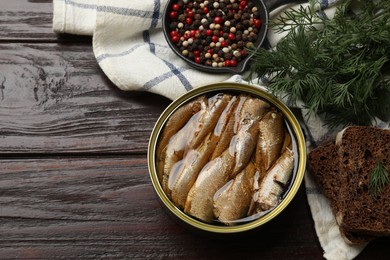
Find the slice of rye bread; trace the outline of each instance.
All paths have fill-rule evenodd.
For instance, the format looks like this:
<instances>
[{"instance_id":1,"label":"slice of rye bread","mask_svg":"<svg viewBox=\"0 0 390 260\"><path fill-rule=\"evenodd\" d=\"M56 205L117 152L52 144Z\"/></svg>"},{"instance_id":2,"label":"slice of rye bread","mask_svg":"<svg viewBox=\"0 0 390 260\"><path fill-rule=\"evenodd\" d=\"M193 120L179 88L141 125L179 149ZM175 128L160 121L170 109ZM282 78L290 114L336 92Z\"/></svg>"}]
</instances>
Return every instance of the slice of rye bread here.
<instances>
[{"instance_id":1,"label":"slice of rye bread","mask_svg":"<svg viewBox=\"0 0 390 260\"><path fill-rule=\"evenodd\" d=\"M331 140L313 149L308 155L308 169L324 195L330 202L331 207L334 214L339 212L341 201L340 203L339 191L341 187L340 182L343 177L339 165L339 158L337 149L335 144L335 140ZM349 244L361 244L369 242L373 239L371 236L360 235L340 228L340 232L345 241Z\"/></svg>"},{"instance_id":2,"label":"slice of rye bread","mask_svg":"<svg viewBox=\"0 0 390 260\"><path fill-rule=\"evenodd\" d=\"M342 187L339 191L339 195L341 202L336 218L341 228L349 232L375 236L390 236L390 184L386 185L378 196L372 196L368 190L370 175L376 165L377 161L381 161L386 168L390 170L390 130L371 127L354 126L347 128L338 134L336 138L336 144L340 158L340 167L346 177L342 182Z\"/></svg>"},{"instance_id":3,"label":"slice of rye bread","mask_svg":"<svg viewBox=\"0 0 390 260\"><path fill-rule=\"evenodd\" d=\"M340 187L339 183L340 175L339 168L336 162L340 161L339 160L338 155L335 144L335 140L331 140L320 145L316 148L311 151L308 156L308 169L311 173L323 194L330 200L332 209L334 212L338 212L339 204L337 199L338 197Z\"/></svg>"}]
</instances>

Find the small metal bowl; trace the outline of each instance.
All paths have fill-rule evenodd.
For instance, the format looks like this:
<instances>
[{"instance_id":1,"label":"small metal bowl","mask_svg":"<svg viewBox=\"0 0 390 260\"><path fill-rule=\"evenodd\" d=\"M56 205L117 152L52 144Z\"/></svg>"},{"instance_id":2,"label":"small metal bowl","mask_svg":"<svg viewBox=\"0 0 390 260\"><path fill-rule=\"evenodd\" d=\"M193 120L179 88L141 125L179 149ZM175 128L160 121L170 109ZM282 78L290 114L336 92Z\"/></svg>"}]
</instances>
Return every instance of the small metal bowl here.
<instances>
[{"instance_id":1,"label":"small metal bowl","mask_svg":"<svg viewBox=\"0 0 390 260\"><path fill-rule=\"evenodd\" d=\"M173 43L169 35L170 29L169 27L171 19L169 15L173 4L177 3L177 0L169 0L166 5L162 16L163 32L167 42L171 49L182 59L195 68L205 72L222 73L227 73L240 74L244 72L247 67L250 60L254 53L249 53L244 59L237 63L237 66L233 67L214 67L201 64L195 62L187 57L182 55L175 43ZM254 43L254 50L260 47L264 41L266 37L268 21L268 13L266 5L264 4L262 0L252 0L257 7L260 14L260 18L263 24L260 28L256 39Z\"/></svg>"},{"instance_id":2,"label":"small metal bowl","mask_svg":"<svg viewBox=\"0 0 390 260\"><path fill-rule=\"evenodd\" d=\"M284 103L272 95L257 87L249 85L236 83L218 83L197 88L183 95L171 103L162 114L157 121L151 135L148 148L148 165L151 181L163 208L167 210L170 215L180 223L193 230L224 237L234 234L241 233L258 228L273 219L282 212L295 196L303 180L306 162L306 148L303 134L300 126L294 115ZM281 201L276 207L266 214L255 219L233 226L226 226L212 223L212 224L205 223L192 217L176 207L166 194L161 186L157 173L157 160L156 149L159 137L169 117L181 106L187 102L194 99L198 96L216 94L218 93L247 94L265 100L281 112L284 117L286 124L292 138L293 143L292 150L294 154L294 163L293 176L288 188L281 199Z\"/></svg>"}]
</instances>

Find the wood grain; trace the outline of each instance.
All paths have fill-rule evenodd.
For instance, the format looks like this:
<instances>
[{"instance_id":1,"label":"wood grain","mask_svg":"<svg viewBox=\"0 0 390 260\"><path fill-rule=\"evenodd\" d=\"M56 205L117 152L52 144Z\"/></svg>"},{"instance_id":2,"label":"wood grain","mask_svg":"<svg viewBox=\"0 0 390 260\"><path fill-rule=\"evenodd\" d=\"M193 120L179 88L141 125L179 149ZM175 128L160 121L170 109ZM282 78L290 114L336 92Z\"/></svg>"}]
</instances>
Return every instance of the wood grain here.
<instances>
[{"instance_id":1,"label":"wood grain","mask_svg":"<svg viewBox=\"0 0 390 260\"><path fill-rule=\"evenodd\" d=\"M34 41L43 42L56 41L57 37L52 30L53 8L52 1L40 1L19 0L15 1L1 1L0 16L0 41L18 42L25 41Z\"/></svg>"},{"instance_id":2,"label":"wood grain","mask_svg":"<svg viewBox=\"0 0 390 260\"><path fill-rule=\"evenodd\" d=\"M183 228L165 213L159 203L148 176L145 156L77 158L14 159L1 160L2 170L0 174L0 218L1 222L0 243L0 258L63 258L67 259L107 257L112 258L184 258L189 259L194 258L231 256L247 258L262 257L269 259L287 254L293 257L289 259L310 259L314 256L320 257L321 253L315 239L307 209L304 196L304 190L300 190L298 197L278 219L252 235L235 240L219 240L197 235ZM298 245L306 250L295 250ZM303 231L305 236L299 235Z\"/></svg>"},{"instance_id":3,"label":"wood grain","mask_svg":"<svg viewBox=\"0 0 390 260\"><path fill-rule=\"evenodd\" d=\"M164 108L169 104L169 100L162 97L145 93L129 92L120 91L104 76L95 59L90 45L24 44L2 44L0 55L0 154L31 153L39 154L46 153L112 153L145 152L150 134L156 120Z\"/></svg>"}]
</instances>

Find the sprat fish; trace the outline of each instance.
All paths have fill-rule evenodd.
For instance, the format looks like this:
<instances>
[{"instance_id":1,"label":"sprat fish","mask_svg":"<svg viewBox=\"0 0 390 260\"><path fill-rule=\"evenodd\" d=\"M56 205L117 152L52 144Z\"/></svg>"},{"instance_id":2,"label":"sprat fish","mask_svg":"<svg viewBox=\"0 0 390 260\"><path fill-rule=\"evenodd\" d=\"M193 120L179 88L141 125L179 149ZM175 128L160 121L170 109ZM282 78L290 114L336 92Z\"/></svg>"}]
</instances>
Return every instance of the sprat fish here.
<instances>
[{"instance_id":1,"label":"sprat fish","mask_svg":"<svg viewBox=\"0 0 390 260\"><path fill-rule=\"evenodd\" d=\"M236 177L230 181L219 190L214 196L214 213L216 218L222 222L228 225L233 225L234 221L238 219L242 218L246 216L249 209L252 198L253 190L253 186L255 171L255 167L253 163L249 162L247 166Z\"/></svg>"},{"instance_id":2,"label":"sprat fish","mask_svg":"<svg viewBox=\"0 0 390 260\"><path fill-rule=\"evenodd\" d=\"M278 205L281 195L286 188L286 186L292 175L294 164L293 152L288 148L286 148L281 155L267 173L260 183L256 203L257 207L257 211L261 211L268 210Z\"/></svg>"},{"instance_id":3,"label":"sprat fish","mask_svg":"<svg viewBox=\"0 0 390 260\"><path fill-rule=\"evenodd\" d=\"M266 113L259 123L259 135L257 143L256 156L256 164L258 168L261 175L263 176L280 155L280 154L284 140L284 135L285 131L284 126L284 119L281 113L273 110Z\"/></svg>"},{"instance_id":4,"label":"sprat fish","mask_svg":"<svg viewBox=\"0 0 390 260\"><path fill-rule=\"evenodd\" d=\"M231 177L230 176L234 166L234 160L232 160L230 153L226 150L221 156L207 163L200 173L188 195L184 211L188 214L206 222L210 222L214 218L213 209L213 197L216 191L220 189Z\"/></svg>"}]
</instances>

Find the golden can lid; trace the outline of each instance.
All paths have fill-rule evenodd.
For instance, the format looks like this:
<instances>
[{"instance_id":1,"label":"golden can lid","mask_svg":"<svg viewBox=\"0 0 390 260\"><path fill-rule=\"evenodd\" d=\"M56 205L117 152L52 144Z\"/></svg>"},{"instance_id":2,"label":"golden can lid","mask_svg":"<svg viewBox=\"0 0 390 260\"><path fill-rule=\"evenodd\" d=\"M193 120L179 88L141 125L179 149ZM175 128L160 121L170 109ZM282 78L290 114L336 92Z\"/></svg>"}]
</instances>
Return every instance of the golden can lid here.
<instances>
[{"instance_id":1,"label":"golden can lid","mask_svg":"<svg viewBox=\"0 0 390 260\"><path fill-rule=\"evenodd\" d=\"M186 93L172 102L163 112L157 121L152 131L149 142L147 155L149 172L152 184L156 192L164 207L178 219L188 225L198 230L207 232L223 234L232 234L252 230L268 222L282 212L295 196L302 182L304 175L306 163L306 147L303 133L298 121L290 109L280 100L271 94L259 87L252 85L230 82L226 82L202 86ZM245 94L260 98L268 102L279 110L283 115L293 139L293 150L296 160L294 164L293 174L293 178L288 189L279 204L274 208L262 216L250 221L240 224L231 226L207 224L188 215L174 205L174 204L167 196L162 187L158 178L156 166L156 149L159 136L168 118L183 104L201 95L212 93L224 93Z\"/></svg>"}]
</instances>

